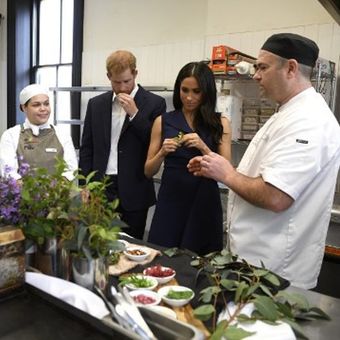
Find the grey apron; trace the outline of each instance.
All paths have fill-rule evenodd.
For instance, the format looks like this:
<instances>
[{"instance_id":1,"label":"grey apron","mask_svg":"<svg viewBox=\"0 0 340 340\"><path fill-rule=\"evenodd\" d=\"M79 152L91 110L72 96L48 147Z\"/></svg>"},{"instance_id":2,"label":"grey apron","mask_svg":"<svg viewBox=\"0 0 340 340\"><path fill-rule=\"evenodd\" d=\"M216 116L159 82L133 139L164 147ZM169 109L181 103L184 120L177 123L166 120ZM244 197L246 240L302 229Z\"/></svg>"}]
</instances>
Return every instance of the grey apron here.
<instances>
[{"instance_id":1,"label":"grey apron","mask_svg":"<svg viewBox=\"0 0 340 340\"><path fill-rule=\"evenodd\" d=\"M45 129L41 129L38 136L34 136L31 129L25 129L22 125L21 129L17 151L19 165L23 163L28 163L31 169L42 167L46 168L51 175L55 172L56 157L63 158L64 151L62 146L59 140L53 127Z\"/></svg>"}]
</instances>

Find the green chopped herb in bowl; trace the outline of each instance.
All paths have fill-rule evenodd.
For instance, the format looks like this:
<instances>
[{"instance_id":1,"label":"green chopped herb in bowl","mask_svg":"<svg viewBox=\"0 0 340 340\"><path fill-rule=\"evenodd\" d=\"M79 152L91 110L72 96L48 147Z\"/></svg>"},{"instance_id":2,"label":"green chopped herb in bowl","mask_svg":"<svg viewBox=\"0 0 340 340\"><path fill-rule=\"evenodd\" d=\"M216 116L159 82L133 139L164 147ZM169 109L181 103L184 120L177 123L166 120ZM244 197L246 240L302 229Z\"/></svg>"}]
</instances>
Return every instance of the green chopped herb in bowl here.
<instances>
[{"instance_id":1,"label":"green chopped herb in bowl","mask_svg":"<svg viewBox=\"0 0 340 340\"><path fill-rule=\"evenodd\" d=\"M157 285L158 284L157 280L151 277L150 277L142 275L131 274L133 275L119 277L119 280L121 285L125 285L130 289L149 289L153 290Z\"/></svg>"}]
</instances>

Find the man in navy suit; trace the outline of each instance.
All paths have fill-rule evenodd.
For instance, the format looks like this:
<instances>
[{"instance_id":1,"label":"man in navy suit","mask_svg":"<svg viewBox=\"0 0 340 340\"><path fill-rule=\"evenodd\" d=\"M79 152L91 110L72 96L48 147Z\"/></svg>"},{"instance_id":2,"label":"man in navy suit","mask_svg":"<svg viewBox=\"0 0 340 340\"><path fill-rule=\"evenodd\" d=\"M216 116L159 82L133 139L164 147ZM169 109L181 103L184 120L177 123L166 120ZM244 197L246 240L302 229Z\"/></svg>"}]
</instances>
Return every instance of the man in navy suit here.
<instances>
[{"instance_id":1,"label":"man in navy suit","mask_svg":"<svg viewBox=\"0 0 340 340\"><path fill-rule=\"evenodd\" d=\"M97 170L93 180L102 180L104 175L109 175L111 184L107 190L107 197L112 200L118 197L120 204L118 209L121 213L122 220L128 224L127 232L132 236L142 239L144 233L148 209L156 202L153 180L145 177L144 172L144 165L148 149L152 125L155 118L166 111L165 99L149 92L135 82L137 74L135 55L127 51L117 51L108 56L106 62L107 76L111 83L112 91L107 92L90 99L88 103L81 144L79 166L82 172L86 176L92 171Z\"/></svg>"}]
</instances>

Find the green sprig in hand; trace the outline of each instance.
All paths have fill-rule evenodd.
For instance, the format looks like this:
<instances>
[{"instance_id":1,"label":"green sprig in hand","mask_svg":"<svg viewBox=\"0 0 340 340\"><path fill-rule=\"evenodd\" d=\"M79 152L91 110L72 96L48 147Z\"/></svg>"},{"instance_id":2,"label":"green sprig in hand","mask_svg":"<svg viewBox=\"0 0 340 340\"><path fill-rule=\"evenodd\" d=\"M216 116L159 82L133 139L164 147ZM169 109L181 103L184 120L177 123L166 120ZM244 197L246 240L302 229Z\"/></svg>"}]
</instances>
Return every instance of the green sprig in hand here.
<instances>
[{"instance_id":1,"label":"green sprig in hand","mask_svg":"<svg viewBox=\"0 0 340 340\"><path fill-rule=\"evenodd\" d=\"M182 139L184 135L185 134L181 131L179 131L177 136L173 137L174 140L179 144L181 144L182 143Z\"/></svg>"}]
</instances>

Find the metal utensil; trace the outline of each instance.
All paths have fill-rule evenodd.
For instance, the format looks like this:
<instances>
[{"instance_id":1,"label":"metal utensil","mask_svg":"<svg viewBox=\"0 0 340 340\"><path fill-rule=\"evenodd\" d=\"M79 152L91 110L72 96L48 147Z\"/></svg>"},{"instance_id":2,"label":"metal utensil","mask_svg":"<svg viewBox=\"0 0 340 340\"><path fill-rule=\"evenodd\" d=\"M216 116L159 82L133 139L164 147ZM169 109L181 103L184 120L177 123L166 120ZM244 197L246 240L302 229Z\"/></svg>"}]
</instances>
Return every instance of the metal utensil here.
<instances>
[{"instance_id":1,"label":"metal utensil","mask_svg":"<svg viewBox=\"0 0 340 340\"><path fill-rule=\"evenodd\" d=\"M126 287L117 286L121 294L122 295L114 294L119 303L116 307L116 312L128 322L133 331L137 333L143 339L152 340L156 339L156 338L143 318L134 302L129 293Z\"/></svg>"},{"instance_id":2,"label":"metal utensil","mask_svg":"<svg viewBox=\"0 0 340 340\"><path fill-rule=\"evenodd\" d=\"M112 318L116 320L119 324L125 328L130 328L129 325L124 318L121 317L116 311L115 306L111 303L98 286L95 285L94 288L95 292L101 297L109 311L110 311L111 317Z\"/></svg>"}]
</instances>

